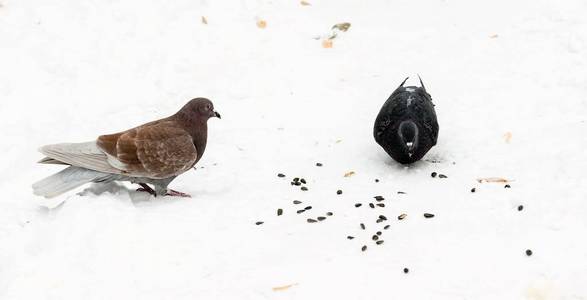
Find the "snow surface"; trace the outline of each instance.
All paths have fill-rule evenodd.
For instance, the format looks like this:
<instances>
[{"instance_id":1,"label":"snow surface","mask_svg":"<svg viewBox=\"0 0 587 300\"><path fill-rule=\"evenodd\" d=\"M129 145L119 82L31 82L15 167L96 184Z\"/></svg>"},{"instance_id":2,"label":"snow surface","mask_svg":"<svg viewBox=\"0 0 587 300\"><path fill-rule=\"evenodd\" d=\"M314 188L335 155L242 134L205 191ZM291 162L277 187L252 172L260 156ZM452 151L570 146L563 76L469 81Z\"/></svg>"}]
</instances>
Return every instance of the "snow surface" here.
<instances>
[{"instance_id":1,"label":"snow surface","mask_svg":"<svg viewBox=\"0 0 587 300\"><path fill-rule=\"evenodd\" d=\"M585 149L587 145L587 2L583 0L546 1L388 0L309 0L309 7L297 1L240 1L0 0L0 228L0 299L560 299L587 299L587 183ZM223 120L211 120L208 147L198 169L180 176L170 187L195 195L193 199L151 198L123 185L89 186L50 201L33 196L29 185L61 168L34 164L41 156L35 150L43 144L86 141L173 113L188 100L199 95L212 99ZM380 106L406 76L412 76L405 85L416 85L419 73L436 104L440 128L439 144L421 161L407 168L394 163L372 139L372 125ZM338 33L330 49L314 37L329 37L333 24L350 21L350 30ZM476 183L480 177L501 177L514 180L509 190L497 183ZM304 192L288 183L295 176L305 177L309 191ZM392 226L381 235L385 243L377 246L370 237L387 223ZM370 209L367 204L377 195L385 196L385 208ZM305 220L329 212L335 215L311 225ZM388 216L388 222L374 223L380 213ZM448 175L447 179L431 178L432 171ZM308 205L314 209L298 215L294 211ZM409 215L402 222L395 219L401 212ZM421 216L427 212L437 215L430 220ZM276 216L277 208L284 208L284 215ZM265 19L266 29L255 25ZM294 198L304 202L294 207Z\"/></svg>"}]
</instances>

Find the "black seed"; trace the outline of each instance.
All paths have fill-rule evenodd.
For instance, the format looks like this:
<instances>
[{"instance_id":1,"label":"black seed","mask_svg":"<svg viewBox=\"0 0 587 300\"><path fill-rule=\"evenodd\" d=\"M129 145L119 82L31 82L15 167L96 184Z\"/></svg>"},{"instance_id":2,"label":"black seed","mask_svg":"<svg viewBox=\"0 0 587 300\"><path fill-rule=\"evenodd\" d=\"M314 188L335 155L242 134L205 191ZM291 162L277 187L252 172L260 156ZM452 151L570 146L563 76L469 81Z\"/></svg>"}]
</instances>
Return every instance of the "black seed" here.
<instances>
[{"instance_id":1,"label":"black seed","mask_svg":"<svg viewBox=\"0 0 587 300\"><path fill-rule=\"evenodd\" d=\"M390 225L386 225L384 228L385 230L389 229Z\"/></svg>"},{"instance_id":2,"label":"black seed","mask_svg":"<svg viewBox=\"0 0 587 300\"><path fill-rule=\"evenodd\" d=\"M308 210L312 209L312 206L308 206L303 209Z\"/></svg>"},{"instance_id":3,"label":"black seed","mask_svg":"<svg viewBox=\"0 0 587 300\"><path fill-rule=\"evenodd\" d=\"M322 221L326 219L326 217L321 216L317 217L317 219L318 221Z\"/></svg>"},{"instance_id":4,"label":"black seed","mask_svg":"<svg viewBox=\"0 0 587 300\"><path fill-rule=\"evenodd\" d=\"M402 214L398 216L398 220L402 220L407 216L404 212L404 214Z\"/></svg>"},{"instance_id":5,"label":"black seed","mask_svg":"<svg viewBox=\"0 0 587 300\"><path fill-rule=\"evenodd\" d=\"M376 196L373 198L377 201L381 201L385 200L384 197L380 196Z\"/></svg>"},{"instance_id":6,"label":"black seed","mask_svg":"<svg viewBox=\"0 0 587 300\"><path fill-rule=\"evenodd\" d=\"M307 220L308 223L313 223L318 222L316 220L309 218Z\"/></svg>"},{"instance_id":7,"label":"black seed","mask_svg":"<svg viewBox=\"0 0 587 300\"><path fill-rule=\"evenodd\" d=\"M436 215L429 213L424 213L424 217L427 218L432 218Z\"/></svg>"},{"instance_id":8,"label":"black seed","mask_svg":"<svg viewBox=\"0 0 587 300\"><path fill-rule=\"evenodd\" d=\"M532 250L528 249L525 251L525 252L527 256L531 256L533 254Z\"/></svg>"},{"instance_id":9,"label":"black seed","mask_svg":"<svg viewBox=\"0 0 587 300\"><path fill-rule=\"evenodd\" d=\"M381 203L377 203L379 204L375 204L380 207L385 207L385 204Z\"/></svg>"},{"instance_id":10,"label":"black seed","mask_svg":"<svg viewBox=\"0 0 587 300\"><path fill-rule=\"evenodd\" d=\"M409 271L409 269L408 268L404 268L403 271L406 275Z\"/></svg>"},{"instance_id":11,"label":"black seed","mask_svg":"<svg viewBox=\"0 0 587 300\"><path fill-rule=\"evenodd\" d=\"M376 241L379 239L379 236L377 235L373 235L372 238L375 242Z\"/></svg>"},{"instance_id":12,"label":"black seed","mask_svg":"<svg viewBox=\"0 0 587 300\"><path fill-rule=\"evenodd\" d=\"M378 220L377 218L376 223L380 223L384 221L385 220L379 219Z\"/></svg>"},{"instance_id":13,"label":"black seed","mask_svg":"<svg viewBox=\"0 0 587 300\"><path fill-rule=\"evenodd\" d=\"M316 166L320 167L324 165L321 163L316 163Z\"/></svg>"},{"instance_id":14,"label":"black seed","mask_svg":"<svg viewBox=\"0 0 587 300\"><path fill-rule=\"evenodd\" d=\"M373 203L369 203L369 205L371 208L375 208L374 204Z\"/></svg>"},{"instance_id":15,"label":"black seed","mask_svg":"<svg viewBox=\"0 0 587 300\"><path fill-rule=\"evenodd\" d=\"M255 223L256 225L260 225L264 223L263 221L259 221Z\"/></svg>"},{"instance_id":16,"label":"black seed","mask_svg":"<svg viewBox=\"0 0 587 300\"><path fill-rule=\"evenodd\" d=\"M375 182L379 182L379 179L375 179Z\"/></svg>"},{"instance_id":17,"label":"black seed","mask_svg":"<svg viewBox=\"0 0 587 300\"><path fill-rule=\"evenodd\" d=\"M285 177L285 175L281 173L277 174L277 176L281 178Z\"/></svg>"},{"instance_id":18,"label":"black seed","mask_svg":"<svg viewBox=\"0 0 587 300\"><path fill-rule=\"evenodd\" d=\"M305 210L301 209L303 210L298 210L297 213L298 214L305 212Z\"/></svg>"},{"instance_id":19,"label":"black seed","mask_svg":"<svg viewBox=\"0 0 587 300\"><path fill-rule=\"evenodd\" d=\"M294 182L298 182L299 180L298 176L297 178L296 176L293 180Z\"/></svg>"},{"instance_id":20,"label":"black seed","mask_svg":"<svg viewBox=\"0 0 587 300\"><path fill-rule=\"evenodd\" d=\"M308 191L308 188L304 186L302 186L301 189L303 191Z\"/></svg>"},{"instance_id":21,"label":"black seed","mask_svg":"<svg viewBox=\"0 0 587 300\"><path fill-rule=\"evenodd\" d=\"M406 193L402 191L398 191L397 194L406 194Z\"/></svg>"},{"instance_id":22,"label":"black seed","mask_svg":"<svg viewBox=\"0 0 587 300\"><path fill-rule=\"evenodd\" d=\"M361 249L362 251L366 251L367 250L367 246L365 244Z\"/></svg>"},{"instance_id":23,"label":"black seed","mask_svg":"<svg viewBox=\"0 0 587 300\"><path fill-rule=\"evenodd\" d=\"M360 223L360 225L361 229L365 230L365 225L362 223Z\"/></svg>"},{"instance_id":24,"label":"black seed","mask_svg":"<svg viewBox=\"0 0 587 300\"><path fill-rule=\"evenodd\" d=\"M296 181L292 183L296 186L300 186L301 184L301 182L297 181Z\"/></svg>"},{"instance_id":25,"label":"black seed","mask_svg":"<svg viewBox=\"0 0 587 300\"><path fill-rule=\"evenodd\" d=\"M297 204L295 205L300 204L302 203L302 202L298 200L294 200L293 203L293 204Z\"/></svg>"},{"instance_id":26,"label":"black seed","mask_svg":"<svg viewBox=\"0 0 587 300\"><path fill-rule=\"evenodd\" d=\"M342 190L337 190L336 194L337 192L337 195L339 195L343 193Z\"/></svg>"},{"instance_id":27,"label":"black seed","mask_svg":"<svg viewBox=\"0 0 587 300\"><path fill-rule=\"evenodd\" d=\"M379 240L375 242L377 243L375 244L380 245L384 243L384 240Z\"/></svg>"},{"instance_id":28,"label":"black seed","mask_svg":"<svg viewBox=\"0 0 587 300\"><path fill-rule=\"evenodd\" d=\"M506 188L510 188L512 187L508 184L507 184L503 187Z\"/></svg>"},{"instance_id":29,"label":"black seed","mask_svg":"<svg viewBox=\"0 0 587 300\"><path fill-rule=\"evenodd\" d=\"M291 181L293 182L290 183L292 186L295 185L295 182Z\"/></svg>"},{"instance_id":30,"label":"black seed","mask_svg":"<svg viewBox=\"0 0 587 300\"><path fill-rule=\"evenodd\" d=\"M326 215L329 216L333 216L333 213L331 212L327 212Z\"/></svg>"},{"instance_id":31,"label":"black seed","mask_svg":"<svg viewBox=\"0 0 587 300\"><path fill-rule=\"evenodd\" d=\"M306 184L306 180L303 178L301 179L300 180L300 181L302 184Z\"/></svg>"},{"instance_id":32,"label":"black seed","mask_svg":"<svg viewBox=\"0 0 587 300\"><path fill-rule=\"evenodd\" d=\"M380 214L379 219L386 220L388 219L383 215L381 215Z\"/></svg>"},{"instance_id":33,"label":"black seed","mask_svg":"<svg viewBox=\"0 0 587 300\"><path fill-rule=\"evenodd\" d=\"M377 235L379 236L383 233L380 231L376 232Z\"/></svg>"},{"instance_id":34,"label":"black seed","mask_svg":"<svg viewBox=\"0 0 587 300\"><path fill-rule=\"evenodd\" d=\"M361 203L357 203L356 202L355 207L359 208L358 207L362 206L362 204Z\"/></svg>"},{"instance_id":35,"label":"black seed","mask_svg":"<svg viewBox=\"0 0 587 300\"><path fill-rule=\"evenodd\" d=\"M519 205L517 209L519 210L517 211L522 211L524 207L522 206L524 205Z\"/></svg>"},{"instance_id":36,"label":"black seed","mask_svg":"<svg viewBox=\"0 0 587 300\"><path fill-rule=\"evenodd\" d=\"M280 216L283 214L283 208L282 210L281 208L277 210L277 215Z\"/></svg>"},{"instance_id":37,"label":"black seed","mask_svg":"<svg viewBox=\"0 0 587 300\"><path fill-rule=\"evenodd\" d=\"M347 239L351 240L355 238L352 236L347 236Z\"/></svg>"},{"instance_id":38,"label":"black seed","mask_svg":"<svg viewBox=\"0 0 587 300\"><path fill-rule=\"evenodd\" d=\"M433 178L437 176L437 173L436 172L432 172L431 174L431 178L432 176Z\"/></svg>"},{"instance_id":39,"label":"black seed","mask_svg":"<svg viewBox=\"0 0 587 300\"><path fill-rule=\"evenodd\" d=\"M447 176L443 174L439 174L438 177L441 178L449 178Z\"/></svg>"},{"instance_id":40,"label":"black seed","mask_svg":"<svg viewBox=\"0 0 587 300\"><path fill-rule=\"evenodd\" d=\"M471 193L475 193L476 192L476 188L472 188L471 191Z\"/></svg>"}]
</instances>

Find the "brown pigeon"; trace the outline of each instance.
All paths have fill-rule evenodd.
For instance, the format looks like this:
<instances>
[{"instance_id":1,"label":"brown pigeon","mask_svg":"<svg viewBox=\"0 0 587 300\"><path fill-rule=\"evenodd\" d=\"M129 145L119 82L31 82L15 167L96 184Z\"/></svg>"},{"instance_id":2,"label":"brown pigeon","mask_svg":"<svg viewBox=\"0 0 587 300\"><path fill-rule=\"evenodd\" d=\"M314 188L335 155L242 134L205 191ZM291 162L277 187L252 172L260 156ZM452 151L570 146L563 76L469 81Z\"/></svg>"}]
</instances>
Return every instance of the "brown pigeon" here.
<instances>
[{"instance_id":1,"label":"brown pigeon","mask_svg":"<svg viewBox=\"0 0 587 300\"><path fill-rule=\"evenodd\" d=\"M81 143L66 143L43 146L39 151L47 157L38 162L45 164L61 164L70 166L65 169L38 182L33 185L34 194L48 198L55 197L89 182L129 181L142 186L138 190L148 192L155 196L163 195L191 197L187 194L168 189L168 184L179 175L191 169L202 158L207 142L207 120L213 117L220 118L220 114L215 111L211 101L204 98L194 98L172 116L151 122L139 126L119 133L99 136L96 141ZM154 189L148 185L153 185Z\"/></svg>"}]
</instances>

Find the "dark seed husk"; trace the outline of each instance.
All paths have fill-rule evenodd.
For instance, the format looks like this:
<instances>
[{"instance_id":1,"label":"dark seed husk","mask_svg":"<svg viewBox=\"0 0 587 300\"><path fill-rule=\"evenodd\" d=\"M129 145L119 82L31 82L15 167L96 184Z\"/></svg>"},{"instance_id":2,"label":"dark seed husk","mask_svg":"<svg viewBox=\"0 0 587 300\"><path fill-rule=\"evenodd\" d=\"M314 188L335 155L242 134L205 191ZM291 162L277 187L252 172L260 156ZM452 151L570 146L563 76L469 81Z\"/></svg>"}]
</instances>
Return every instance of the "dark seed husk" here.
<instances>
[{"instance_id":1,"label":"dark seed husk","mask_svg":"<svg viewBox=\"0 0 587 300\"><path fill-rule=\"evenodd\" d=\"M528 249L525 251L525 252L527 256L531 256L533 254L532 250Z\"/></svg>"},{"instance_id":2,"label":"dark seed husk","mask_svg":"<svg viewBox=\"0 0 587 300\"><path fill-rule=\"evenodd\" d=\"M379 179L375 179L375 182L379 182Z\"/></svg>"},{"instance_id":3,"label":"dark seed husk","mask_svg":"<svg viewBox=\"0 0 587 300\"><path fill-rule=\"evenodd\" d=\"M510 188L512 187L508 184L507 184L503 187L506 188Z\"/></svg>"},{"instance_id":4,"label":"dark seed husk","mask_svg":"<svg viewBox=\"0 0 587 300\"><path fill-rule=\"evenodd\" d=\"M385 204L381 203L377 203L379 204L375 204L380 207L385 207Z\"/></svg>"},{"instance_id":5,"label":"dark seed husk","mask_svg":"<svg viewBox=\"0 0 587 300\"><path fill-rule=\"evenodd\" d=\"M316 163L316 166L320 167L324 165L321 163Z\"/></svg>"},{"instance_id":6,"label":"dark seed husk","mask_svg":"<svg viewBox=\"0 0 587 300\"><path fill-rule=\"evenodd\" d=\"M383 228L386 230L390 228L390 225L387 225Z\"/></svg>"},{"instance_id":7,"label":"dark seed husk","mask_svg":"<svg viewBox=\"0 0 587 300\"><path fill-rule=\"evenodd\" d=\"M380 196L376 196L374 197L376 201L381 201L385 200L384 197Z\"/></svg>"},{"instance_id":8,"label":"dark seed husk","mask_svg":"<svg viewBox=\"0 0 587 300\"><path fill-rule=\"evenodd\" d=\"M403 272L407 274L409 271L409 269L408 268L404 268L403 271Z\"/></svg>"},{"instance_id":9,"label":"dark seed husk","mask_svg":"<svg viewBox=\"0 0 587 300\"><path fill-rule=\"evenodd\" d=\"M312 206L308 206L303 209L308 210L312 209Z\"/></svg>"},{"instance_id":10,"label":"dark seed husk","mask_svg":"<svg viewBox=\"0 0 587 300\"><path fill-rule=\"evenodd\" d=\"M375 244L380 245L384 243L384 240L379 240L375 242L377 243Z\"/></svg>"},{"instance_id":11,"label":"dark seed husk","mask_svg":"<svg viewBox=\"0 0 587 300\"><path fill-rule=\"evenodd\" d=\"M298 200L294 200L293 203L293 204L297 204L295 205L300 204L302 203L302 202Z\"/></svg>"},{"instance_id":12,"label":"dark seed husk","mask_svg":"<svg viewBox=\"0 0 587 300\"><path fill-rule=\"evenodd\" d=\"M297 181L295 181L292 183L296 186L300 186L301 184L301 182Z\"/></svg>"},{"instance_id":13,"label":"dark seed husk","mask_svg":"<svg viewBox=\"0 0 587 300\"><path fill-rule=\"evenodd\" d=\"M327 212L326 215L329 216L333 216L333 213L331 212Z\"/></svg>"},{"instance_id":14,"label":"dark seed husk","mask_svg":"<svg viewBox=\"0 0 587 300\"><path fill-rule=\"evenodd\" d=\"M347 239L351 240L355 238L352 236L347 236Z\"/></svg>"},{"instance_id":15,"label":"dark seed husk","mask_svg":"<svg viewBox=\"0 0 587 300\"><path fill-rule=\"evenodd\" d=\"M402 215L401 213L398 217L398 220L402 220L408 215L404 213Z\"/></svg>"},{"instance_id":16,"label":"dark seed husk","mask_svg":"<svg viewBox=\"0 0 587 300\"><path fill-rule=\"evenodd\" d=\"M381 215L380 214L379 219L386 220L388 219L383 215Z\"/></svg>"},{"instance_id":17,"label":"dark seed husk","mask_svg":"<svg viewBox=\"0 0 587 300\"><path fill-rule=\"evenodd\" d=\"M317 219L318 221L322 221L326 219L326 217L321 216L317 217Z\"/></svg>"},{"instance_id":18,"label":"dark seed husk","mask_svg":"<svg viewBox=\"0 0 587 300\"><path fill-rule=\"evenodd\" d=\"M371 208L375 208L375 205L373 203L369 203L369 205Z\"/></svg>"},{"instance_id":19,"label":"dark seed husk","mask_svg":"<svg viewBox=\"0 0 587 300\"><path fill-rule=\"evenodd\" d=\"M439 174L438 177L441 178L449 178L447 176L443 174Z\"/></svg>"},{"instance_id":20,"label":"dark seed husk","mask_svg":"<svg viewBox=\"0 0 587 300\"><path fill-rule=\"evenodd\" d=\"M406 192L400 191L398 191L397 194L406 194Z\"/></svg>"},{"instance_id":21,"label":"dark seed husk","mask_svg":"<svg viewBox=\"0 0 587 300\"><path fill-rule=\"evenodd\" d=\"M296 176L293 180L294 182L298 182L300 179L297 177Z\"/></svg>"},{"instance_id":22,"label":"dark seed husk","mask_svg":"<svg viewBox=\"0 0 587 300\"><path fill-rule=\"evenodd\" d=\"M517 211L522 211L524 207L523 205L519 205L517 209L519 210Z\"/></svg>"},{"instance_id":23,"label":"dark seed husk","mask_svg":"<svg viewBox=\"0 0 587 300\"><path fill-rule=\"evenodd\" d=\"M424 217L427 218L432 218L436 215L429 213L424 213Z\"/></svg>"},{"instance_id":24,"label":"dark seed husk","mask_svg":"<svg viewBox=\"0 0 587 300\"><path fill-rule=\"evenodd\" d=\"M281 173L277 174L277 176L281 178L285 177L285 175Z\"/></svg>"},{"instance_id":25,"label":"dark seed husk","mask_svg":"<svg viewBox=\"0 0 587 300\"><path fill-rule=\"evenodd\" d=\"M472 188L471 191L471 193L475 193L476 192L476 188Z\"/></svg>"},{"instance_id":26,"label":"dark seed husk","mask_svg":"<svg viewBox=\"0 0 587 300\"><path fill-rule=\"evenodd\" d=\"M277 210L277 215L280 216L283 214L283 208L282 210L281 208Z\"/></svg>"},{"instance_id":27,"label":"dark seed husk","mask_svg":"<svg viewBox=\"0 0 587 300\"><path fill-rule=\"evenodd\" d=\"M256 225L260 225L264 223L263 221L259 221L255 223Z\"/></svg>"},{"instance_id":28,"label":"dark seed husk","mask_svg":"<svg viewBox=\"0 0 587 300\"><path fill-rule=\"evenodd\" d=\"M300 180L300 181L302 184L306 184L306 180L303 178L301 179Z\"/></svg>"},{"instance_id":29,"label":"dark seed husk","mask_svg":"<svg viewBox=\"0 0 587 300\"><path fill-rule=\"evenodd\" d=\"M362 251L366 251L367 250L367 246L365 244L361 249Z\"/></svg>"},{"instance_id":30,"label":"dark seed husk","mask_svg":"<svg viewBox=\"0 0 587 300\"><path fill-rule=\"evenodd\" d=\"M379 231L375 233L379 236L381 236L382 232L380 231Z\"/></svg>"},{"instance_id":31,"label":"dark seed husk","mask_svg":"<svg viewBox=\"0 0 587 300\"><path fill-rule=\"evenodd\" d=\"M437 173L436 172L432 172L431 174L431 178L432 176L433 178L437 176Z\"/></svg>"},{"instance_id":32,"label":"dark seed husk","mask_svg":"<svg viewBox=\"0 0 587 300\"><path fill-rule=\"evenodd\" d=\"M378 220L377 218L376 223L380 223L384 221L385 220L379 219Z\"/></svg>"},{"instance_id":33,"label":"dark seed husk","mask_svg":"<svg viewBox=\"0 0 587 300\"><path fill-rule=\"evenodd\" d=\"M314 219L308 218L307 221L309 223L315 223L318 222Z\"/></svg>"},{"instance_id":34,"label":"dark seed husk","mask_svg":"<svg viewBox=\"0 0 587 300\"><path fill-rule=\"evenodd\" d=\"M360 223L360 225L361 229L365 230L365 225L362 223Z\"/></svg>"},{"instance_id":35,"label":"dark seed husk","mask_svg":"<svg viewBox=\"0 0 587 300\"><path fill-rule=\"evenodd\" d=\"M342 190L337 190L336 194L337 192L337 195L339 195L343 193Z\"/></svg>"},{"instance_id":36,"label":"dark seed husk","mask_svg":"<svg viewBox=\"0 0 587 300\"><path fill-rule=\"evenodd\" d=\"M376 241L379 239L379 236L377 235L373 235L372 238L375 242Z\"/></svg>"},{"instance_id":37,"label":"dark seed husk","mask_svg":"<svg viewBox=\"0 0 587 300\"><path fill-rule=\"evenodd\" d=\"M362 204L361 203L357 203L356 202L355 207L359 208L358 207L362 206Z\"/></svg>"},{"instance_id":38,"label":"dark seed husk","mask_svg":"<svg viewBox=\"0 0 587 300\"><path fill-rule=\"evenodd\" d=\"M297 213L298 214L305 212L305 211L303 208L302 210L298 210Z\"/></svg>"},{"instance_id":39,"label":"dark seed husk","mask_svg":"<svg viewBox=\"0 0 587 300\"><path fill-rule=\"evenodd\" d=\"M303 191L308 191L308 188L304 186L302 186L301 189Z\"/></svg>"}]
</instances>

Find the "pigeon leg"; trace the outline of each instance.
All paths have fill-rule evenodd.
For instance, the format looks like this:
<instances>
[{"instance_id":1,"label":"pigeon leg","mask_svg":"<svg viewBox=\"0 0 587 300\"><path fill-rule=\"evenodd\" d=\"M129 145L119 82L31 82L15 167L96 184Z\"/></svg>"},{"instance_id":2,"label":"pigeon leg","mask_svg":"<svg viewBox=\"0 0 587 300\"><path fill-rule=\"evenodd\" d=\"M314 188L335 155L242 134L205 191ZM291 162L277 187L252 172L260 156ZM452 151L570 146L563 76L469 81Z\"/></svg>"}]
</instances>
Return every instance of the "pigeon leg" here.
<instances>
[{"instance_id":1,"label":"pigeon leg","mask_svg":"<svg viewBox=\"0 0 587 300\"><path fill-rule=\"evenodd\" d=\"M191 195L190 195L186 193L181 192L170 189L167 189L166 195L169 196L186 197L191 198Z\"/></svg>"},{"instance_id":2,"label":"pigeon leg","mask_svg":"<svg viewBox=\"0 0 587 300\"><path fill-rule=\"evenodd\" d=\"M156 197L157 195L155 191L148 185L144 183L140 183L138 184L142 187L140 188L139 188L135 191L147 192L152 195Z\"/></svg>"}]
</instances>

